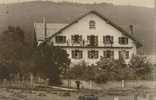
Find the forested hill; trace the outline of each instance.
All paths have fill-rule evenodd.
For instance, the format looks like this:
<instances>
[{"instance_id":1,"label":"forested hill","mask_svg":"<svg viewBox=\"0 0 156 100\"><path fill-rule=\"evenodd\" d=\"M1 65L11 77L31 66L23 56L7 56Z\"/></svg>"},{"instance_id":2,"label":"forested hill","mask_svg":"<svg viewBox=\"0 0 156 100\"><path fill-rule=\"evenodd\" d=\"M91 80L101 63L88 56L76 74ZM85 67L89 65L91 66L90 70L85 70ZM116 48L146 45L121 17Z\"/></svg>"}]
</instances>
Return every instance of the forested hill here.
<instances>
[{"instance_id":1,"label":"forested hill","mask_svg":"<svg viewBox=\"0 0 156 100\"><path fill-rule=\"evenodd\" d=\"M135 36L139 41L143 43L146 54L151 54L154 49L154 28L154 9L150 8L141 7L127 6L117 6L110 4L106 4L106 3L90 5L91 4L76 4L64 2L62 3L57 3L46 1L33 1L35 2L16 3L12 4L8 4L7 8L5 5L7 11L5 12L7 13L5 18L7 18L6 24L11 25L18 25L22 27L25 31L26 41L30 44L32 43L33 39L33 22L40 21L42 20L43 16L45 16L49 23L50 22L68 23L70 22L78 17L83 14L91 10L93 10L97 11L114 22L122 27L128 31L129 31L129 24L133 24L135 28ZM4 17L0 17L0 20L4 20ZM1 6L0 10L2 9L4 10L3 6L2 8Z\"/></svg>"}]
</instances>

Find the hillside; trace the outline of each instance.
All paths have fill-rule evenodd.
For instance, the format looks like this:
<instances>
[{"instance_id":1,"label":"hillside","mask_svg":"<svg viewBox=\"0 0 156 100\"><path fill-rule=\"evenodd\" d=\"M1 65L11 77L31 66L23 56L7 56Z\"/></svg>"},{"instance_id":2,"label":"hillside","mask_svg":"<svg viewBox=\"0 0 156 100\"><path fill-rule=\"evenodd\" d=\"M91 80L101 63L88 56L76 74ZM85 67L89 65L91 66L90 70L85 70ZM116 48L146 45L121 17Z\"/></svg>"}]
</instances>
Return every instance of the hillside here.
<instances>
[{"instance_id":1,"label":"hillside","mask_svg":"<svg viewBox=\"0 0 156 100\"><path fill-rule=\"evenodd\" d=\"M33 2L29 2L13 4L8 4L7 8L8 12L8 14L6 14L7 22L8 25L18 25L22 27L25 31L26 32L25 36L27 37L26 39L29 44L31 44L33 39L33 22L40 21L42 20L43 16L45 16L49 23L50 22L68 23L70 22L81 15L91 10L95 10L107 17L117 24L124 28L125 30L129 31L129 25L132 24L135 26L135 34L134 34L137 39L143 43L146 54L151 54L154 49L154 22L154 9L150 8L139 7L129 6L117 6L110 4L103 3L103 4L88 5L86 4L74 4L65 2L63 3L58 3L50 2L46 1L46 2L39 1L35 1ZM0 20L2 20L1 16Z\"/></svg>"}]
</instances>

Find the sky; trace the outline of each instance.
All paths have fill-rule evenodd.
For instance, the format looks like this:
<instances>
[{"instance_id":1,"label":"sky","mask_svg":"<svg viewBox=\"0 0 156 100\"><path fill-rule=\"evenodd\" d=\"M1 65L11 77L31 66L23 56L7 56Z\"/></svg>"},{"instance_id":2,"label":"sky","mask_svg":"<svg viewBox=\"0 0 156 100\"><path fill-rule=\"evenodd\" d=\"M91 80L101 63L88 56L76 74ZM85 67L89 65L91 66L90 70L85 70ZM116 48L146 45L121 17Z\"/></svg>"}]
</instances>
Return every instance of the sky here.
<instances>
[{"instance_id":1,"label":"sky","mask_svg":"<svg viewBox=\"0 0 156 100\"><path fill-rule=\"evenodd\" d=\"M108 3L112 3L116 5L131 5L136 6L147 7L154 8L155 6L155 0L0 0L0 3L14 3L19 2L34 1L52 1L59 2L66 1L71 2L86 3L100 3L104 2Z\"/></svg>"}]
</instances>

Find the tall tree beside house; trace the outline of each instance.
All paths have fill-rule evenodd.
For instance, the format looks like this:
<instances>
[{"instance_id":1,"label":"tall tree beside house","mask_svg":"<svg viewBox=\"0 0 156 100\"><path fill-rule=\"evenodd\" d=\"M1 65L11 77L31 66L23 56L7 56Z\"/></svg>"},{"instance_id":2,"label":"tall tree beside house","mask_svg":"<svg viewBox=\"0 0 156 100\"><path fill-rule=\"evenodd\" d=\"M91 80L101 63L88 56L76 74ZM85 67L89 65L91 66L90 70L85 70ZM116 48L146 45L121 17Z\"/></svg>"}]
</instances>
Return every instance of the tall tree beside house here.
<instances>
[{"instance_id":1,"label":"tall tree beside house","mask_svg":"<svg viewBox=\"0 0 156 100\"><path fill-rule=\"evenodd\" d=\"M17 73L21 73L23 69L24 72L24 69L20 67L22 66L20 65L25 65L23 64L26 59L26 56L27 58L29 54L28 52L28 48L25 43L24 40L24 31L19 27L9 26L7 30L2 33L0 39L0 62L1 60L0 65L1 65L0 67L2 70L4 66L6 71L3 72L7 72L9 73L7 74ZM2 72L1 72L0 74L4 73Z\"/></svg>"},{"instance_id":2,"label":"tall tree beside house","mask_svg":"<svg viewBox=\"0 0 156 100\"><path fill-rule=\"evenodd\" d=\"M69 60L68 55L66 51L60 48L52 46L53 45L49 45L45 43L42 43L37 49L36 47L36 51L34 53L33 60L35 60L35 64L32 70L32 71L34 74L44 78L48 78L49 80L49 84L52 85L59 85L61 82L60 77L61 79L61 75L62 75L66 72L67 68L68 67L70 63L70 58Z\"/></svg>"}]
</instances>

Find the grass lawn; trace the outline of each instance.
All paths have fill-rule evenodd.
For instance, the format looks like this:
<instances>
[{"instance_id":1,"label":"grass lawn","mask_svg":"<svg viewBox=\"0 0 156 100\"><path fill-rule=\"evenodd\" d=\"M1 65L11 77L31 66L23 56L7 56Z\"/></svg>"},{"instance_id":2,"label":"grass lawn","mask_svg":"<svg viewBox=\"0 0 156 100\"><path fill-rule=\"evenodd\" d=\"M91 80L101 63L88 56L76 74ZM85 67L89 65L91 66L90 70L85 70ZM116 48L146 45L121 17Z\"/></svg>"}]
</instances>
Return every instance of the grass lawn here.
<instances>
[{"instance_id":1,"label":"grass lawn","mask_svg":"<svg viewBox=\"0 0 156 100\"><path fill-rule=\"evenodd\" d=\"M100 98L97 100L113 100L114 97L118 97L119 99L120 100L134 100L134 95L132 94L116 96L113 96L109 94L108 96L108 94L101 91L97 92L97 91L92 92L89 90L82 91L76 92L59 91L55 90L56 91L32 91L24 90L10 89L6 89L2 88L4 89L0 89L0 100L79 100L78 97L83 95L89 95L94 94ZM140 95L138 100L156 100L156 96L154 92L152 96L153 99L146 99L144 95Z\"/></svg>"}]
</instances>

